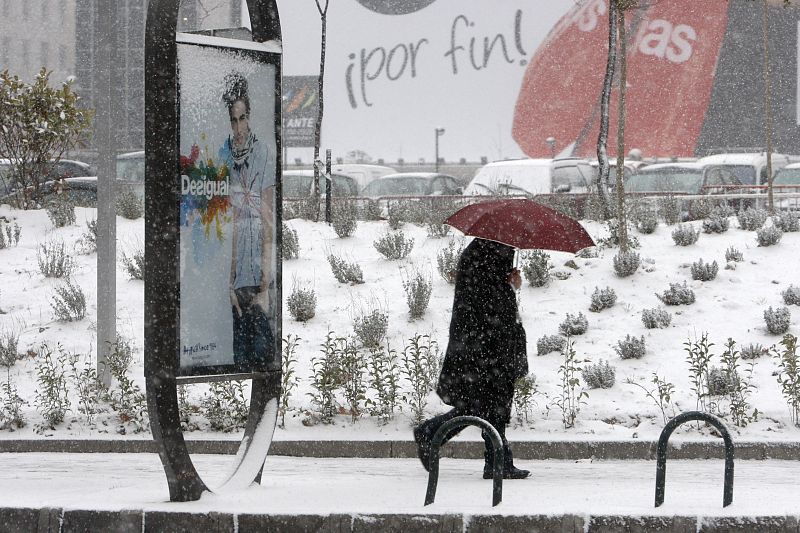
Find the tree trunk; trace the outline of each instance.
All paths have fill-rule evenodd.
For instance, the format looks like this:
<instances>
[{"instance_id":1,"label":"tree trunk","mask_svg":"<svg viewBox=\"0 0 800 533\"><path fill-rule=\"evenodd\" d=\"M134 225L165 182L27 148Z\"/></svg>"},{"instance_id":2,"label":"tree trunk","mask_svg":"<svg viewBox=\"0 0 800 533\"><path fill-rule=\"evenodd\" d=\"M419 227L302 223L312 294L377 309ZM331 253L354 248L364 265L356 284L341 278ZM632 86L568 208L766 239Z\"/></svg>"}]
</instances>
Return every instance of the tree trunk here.
<instances>
[{"instance_id":1,"label":"tree trunk","mask_svg":"<svg viewBox=\"0 0 800 533\"><path fill-rule=\"evenodd\" d=\"M318 112L315 127L315 139L313 160L314 176L313 183L314 221L319 221L320 197L320 189L319 185L320 171L319 159L321 140L321 131L324 108L324 81L326 46L327 20L327 12L328 4L326 0L324 10L317 1L317 5L321 19L321 41L320 64L318 83Z\"/></svg>"},{"instance_id":2,"label":"tree trunk","mask_svg":"<svg viewBox=\"0 0 800 533\"><path fill-rule=\"evenodd\" d=\"M606 70L601 96L600 109L600 126L597 144L597 152L599 173L598 180L598 196L603 213L603 217L607 219L611 217L610 200L608 196L609 165L608 160L607 146L609 125L609 106L616 61L617 47L616 49L617 17L616 0L609 0L609 25L608 52Z\"/></svg>"},{"instance_id":3,"label":"tree trunk","mask_svg":"<svg viewBox=\"0 0 800 533\"><path fill-rule=\"evenodd\" d=\"M763 73L765 88L764 92L766 157L768 188L768 206L769 212L774 214L773 192L772 153L772 124L771 101L770 69L769 60L768 21L768 9L767 0L762 0L763 7L762 18L763 47L764 53L764 69Z\"/></svg>"},{"instance_id":4,"label":"tree trunk","mask_svg":"<svg viewBox=\"0 0 800 533\"><path fill-rule=\"evenodd\" d=\"M620 72L619 77L619 96L618 109L617 142L616 186L618 233L621 252L628 252L627 219L625 211L625 195L623 178L624 174L624 157L625 149L624 138L626 85L627 73L625 11L618 9L619 61Z\"/></svg>"}]
</instances>

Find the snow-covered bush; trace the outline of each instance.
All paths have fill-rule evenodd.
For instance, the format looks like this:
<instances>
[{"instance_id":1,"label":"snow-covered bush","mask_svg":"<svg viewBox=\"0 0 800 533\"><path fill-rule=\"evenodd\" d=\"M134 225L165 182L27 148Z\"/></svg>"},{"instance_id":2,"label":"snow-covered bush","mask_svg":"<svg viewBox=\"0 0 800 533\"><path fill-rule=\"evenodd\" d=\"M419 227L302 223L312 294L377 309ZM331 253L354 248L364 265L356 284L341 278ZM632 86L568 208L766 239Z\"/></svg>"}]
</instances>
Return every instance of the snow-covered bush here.
<instances>
[{"instance_id":1,"label":"snow-covered bush","mask_svg":"<svg viewBox=\"0 0 800 533\"><path fill-rule=\"evenodd\" d=\"M726 249L725 258L727 262L741 262L744 260L742 252L736 248L731 246Z\"/></svg>"},{"instance_id":2,"label":"snow-covered bush","mask_svg":"<svg viewBox=\"0 0 800 533\"><path fill-rule=\"evenodd\" d=\"M763 247L775 245L781 240L783 233L780 228L773 226L767 226L756 230L756 238L759 246Z\"/></svg>"},{"instance_id":3,"label":"snow-covered bush","mask_svg":"<svg viewBox=\"0 0 800 533\"><path fill-rule=\"evenodd\" d=\"M709 263L705 263L701 257L698 262L693 262L691 266L691 274L693 280L708 281L714 280L718 272L718 265L716 261Z\"/></svg>"},{"instance_id":4,"label":"snow-covered bush","mask_svg":"<svg viewBox=\"0 0 800 533\"><path fill-rule=\"evenodd\" d=\"M739 380L738 375L734 374L732 375L723 368L712 366L709 371L707 387L708 396L718 396L727 395L735 389Z\"/></svg>"},{"instance_id":5,"label":"snow-covered bush","mask_svg":"<svg viewBox=\"0 0 800 533\"><path fill-rule=\"evenodd\" d=\"M63 285L54 288L55 293L52 297L51 306L55 313L57 321L69 322L82 320L86 314L86 297L80 285L67 277Z\"/></svg>"},{"instance_id":6,"label":"snow-covered bush","mask_svg":"<svg viewBox=\"0 0 800 533\"><path fill-rule=\"evenodd\" d=\"M373 308L353 320L353 329L356 336L363 346L373 348L381 345L386 335L388 328L388 314L377 308Z\"/></svg>"},{"instance_id":7,"label":"snow-covered bush","mask_svg":"<svg viewBox=\"0 0 800 533\"><path fill-rule=\"evenodd\" d=\"M285 223L282 223L281 250L283 259L296 259L299 255L299 239L297 231Z\"/></svg>"},{"instance_id":8,"label":"snow-covered bush","mask_svg":"<svg viewBox=\"0 0 800 533\"><path fill-rule=\"evenodd\" d=\"M414 320L420 318L424 315L429 303L432 290L432 281L430 275L414 268L403 277L402 285L406 294L406 299L409 310L409 319Z\"/></svg>"},{"instance_id":9,"label":"snow-covered bush","mask_svg":"<svg viewBox=\"0 0 800 533\"><path fill-rule=\"evenodd\" d=\"M789 211L779 211L772 218L773 226L774 226L780 229L784 232L795 232L800 231L800 217L797 213Z\"/></svg>"},{"instance_id":10,"label":"snow-covered bush","mask_svg":"<svg viewBox=\"0 0 800 533\"><path fill-rule=\"evenodd\" d=\"M335 203L331 212L331 223L334 230L338 237L345 238L352 236L357 227L357 209L355 203L351 201L341 201Z\"/></svg>"},{"instance_id":11,"label":"snow-covered bush","mask_svg":"<svg viewBox=\"0 0 800 533\"><path fill-rule=\"evenodd\" d=\"M741 351L741 355L742 359L750 360L758 358L769 352L765 347L758 343L750 343L750 344L742 346Z\"/></svg>"},{"instance_id":12,"label":"snow-covered bush","mask_svg":"<svg viewBox=\"0 0 800 533\"><path fill-rule=\"evenodd\" d=\"M559 335L544 335L537 340L537 355L541 356L553 352L560 352L564 347L567 339Z\"/></svg>"},{"instance_id":13,"label":"snow-covered bush","mask_svg":"<svg viewBox=\"0 0 800 533\"><path fill-rule=\"evenodd\" d=\"M513 403L518 425L525 422L529 422L532 415L533 408L536 404L535 397L538 393L538 386L536 381L536 377L532 372L527 375L519 378L515 381Z\"/></svg>"},{"instance_id":14,"label":"snow-covered bush","mask_svg":"<svg viewBox=\"0 0 800 533\"><path fill-rule=\"evenodd\" d=\"M368 374L368 389L369 395L365 402L370 415L376 417L379 425L386 425L394 418L394 414L402 398L400 390L400 369L398 365L396 350L381 345L370 349L367 360Z\"/></svg>"},{"instance_id":15,"label":"snow-covered bush","mask_svg":"<svg viewBox=\"0 0 800 533\"><path fill-rule=\"evenodd\" d=\"M687 286L686 282L683 282L683 284L671 283L669 289L665 290L661 295L656 294L657 298L665 304L668 305L688 305L695 302L695 295L692 289Z\"/></svg>"},{"instance_id":16,"label":"snow-covered bush","mask_svg":"<svg viewBox=\"0 0 800 533\"><path fill-rule=\"evenodd\" d=\"M450 241L447 246L442 248L437 254L437 270L442 278L448 283L455 283L458 261L464 248L463 242Z\"/></svg>"},{"instance_id":17,"label":"snow-covered bush","mask_svg":"<svg viewBox=\"0 0 800 533\"><path fill-rule=\"evenodd\" d=\"M297 321L306 322L315 316L315 312L317 301L315 290L313 288L305 289L295 285L287 301L287 304L290 315Z\"/></svg>"},{"instance_id":18,"label":"snow-covered bush","mask_svg":"<svg viewBox=\"0 0 800 533\"><path fill-rule=\"evenodd\" d=\"M522 264L521 268L523 275L530 285L534 287L541 287L547 284L551 278L551 271L554 267L550 262L550 255L541 250L534 250L523 254L522 259Z\"/></svg>"},{"instance_id":19,"label":"snow-covered bush","mask_svg":"<svg viewBox=\"0 0 800 533\"><path fill-rule=\"evenodd\" d=\"M596 388L607 389L613 387L615 380L615 367L611 366L608 362L601 359L598 363L589 364L582 369L582 377L587 386L591 389L598 389Z\"/></svg>"},{"instance_id":20,"label":"snow-covered bush","mask_svg":"<svg viewBox=\"0 0 800 533\"><path fill-rule=\"evenodd\" d=\"M763 315L769 333L776 335L781 335L787 332L789 328L791 319L791 314L788 307L781 307L774 309L771 306L765 310Z\"/></svg>"},{"instance_id":21,"label":"snow-covered bush","mask_svg":"<svg viewBox=\"0 0 800 533\"><path fill-rule=\"evenodd\" d=\"M141 248L137 248L128 253L123 250L121 254L121 262L126 272L131 280L143 280L145 263L145 259L144 250Z\"/></svg>"},{"instance_id":22,"label":"snow-covered bush","mask_svg":"<svg viewBox=\"0 0 800 533\"><path fill-rule=\"evenodd\" d=\"M627 334L624 339L619 340L614 348L615 352L619 355L621 359L640 359L645 355L646 349L644 335L637 339L637 338Z\"/></svg>"},{"instance_id":23,"label":"snow-covered bush","mask_svg":"<svg viewBox=\"0 0 800 533\"><path fill-rule=\"evenodd\" d=\"M673 225L681 221L681 208L680 201L676 195L672 194L666 194L668 195L659 196L657 200L657 207L660 217L664 220L667 225Z\"/></svg>"},{"instance_id":24,"label":"snow-covered bush","mask_svg":"<svg viewBox=\"0 0 800 533\"><path fill-rule=\"evenodd\" d=\"M19 358L19 350L18 352L19 342L20 330L15 328L9 328L0 331L0 367L4 367L7 368L13 366Z\"/></svg>"},{"instance_id":25,"label":"snow-covered bush","mask_svg":"<svg viewBox=\"0 0 800 533\"><path fill-rule=\"evenodd\" d=\"M71 256L66 253L65 243L59 239L53 239L40 244L37 249L37 260L40 272L46 277L55 278L61 278L69 276L75 268L75 264Z\"/></svg>"},{"instance_id":26,"label":"snow-covered bush","mask_svg":"<svg viewBox=\"0 0 800 533\"><path fill-rule=\"evenodd\" d=\"M339 283L352 284L359 284L364 283L362 269L356 262L348 262L332 253L326 256L334 276Z\"/></svg>"},{"instance_id":27,"label":"snow-covered bush","mask_svg":"<svg viewBox=\"0 0 800 533\"><path fill-rule=\"evenodd\" d=\"M588 330L588 320L580 311L577 316L574 316L569 313L567 313L565 318L559 326L559 331L562 335L567 336L582 335Z\"/></svg>"},{"instance_id":28,"label":"snow-covered bush","mask_svg":"<svg viewBox=\"0 0 800 533\"><path fill-rule=\"evenodd\" d=\"M123 186L116 193L116 212L125 219L132 220L136 220L140 218L144 215L144 208L142 200L130 186Z\"/></svg>"},{"instance_id":29,"label":"snow-covered bush","mask_svg":"<svg viewBox=\"0 0 800 533\"><path fill-rule=\"evenodd\" d=\"M425 416L425 411L430 393L433 389L440 371L442 361L437 342L426 335L415 334L404 347L401 360L401 373L407 384L408 392L405 397L413 421L418 424Z\"/></svg>"},{"instance_id":30,"label":"snow-covered bush","mask_svg":"<svg viewBox=\"0 0 800 533\"><path fill-rule=\"evenodd\" d=\"M800 305L800 287L790 285L787 289L781 292L781 294L785 304L790 305Z\"/></svg>"},{"instance_id":31,"label":"snow-covered bush","mask_svg":"<svg viewBox=\"0 0 800 533\"><path fill-rule=\"evenodd\" d=\"M67 384L67 367L68 355L59 343L55 351L44 342L39 349L36 360L36 378L37 384L35 404L38 411L43 419L43 423L37 424L36 431L41 433L48 429L52 430L63 421L71 405L69 398Z\"/></svg>"},{"instance_id":32,"label":"snow-covered bush","mask_svg":"<svg viewBox=\"0 0 800 533\"><path fill-rule=\"evenodd\" d=\"M391 230L398 230L403 226L408 219L407 205L405 202L397 201L389 201L387 209L387 221Z\"/></svg>"},{"instance_id":33,"label":"snow-covered bush","mask_svg":"<svg viewBox=\"0 0 800 533\"><path fill-rule=\"evenodd\" d=\"M702 228L703 232L708 234L713 233L720 234L725 232L729 229L730 221L728 217L723 215L719 209L716 209L711 212L709 216L702 221Z\"/></svg>"},{"instance_id":34,"label":"snow-covered bush","mask_svg":"<svg viewBox=\"0 0 800 533\"><path fill-rule=\"evenodd\" d=\"M249 410L247 398L245 394L243 380L223 381L209 383L209 391L200 401L201 411L209 422L211 429L223 432L233 432L244 428L247 422Z\"/></svg>"},{"instance_id":35,"label":"snow-covered bush","mask_svg":"<svg viewBox=\"0 0 800 533\"><path fill-rule=\"evenodd\" d=\"M369 221L378 221L384 219L382 209L379 201L371 199L367 201L366 205L363 210L362 219Z\"/></svg>"},{"instance_id":36,"label":"snow-covered bush","mask_svg":"<svg viewBox=\"0 0 800 533\"><path fill-rule=\"evenodd\" d=\"M322 346L322 355L311 358L312 373L309 380L312 392L308 393L313 407L313 413L308 419L304 420L304 424L312 425L318 423L331 423L338 409L338 403L336 397L336 391L339 387L342 380L340 360L341 359L339 347L346 340L340 337L336 337L334 333L329 330Z\"/></svg>"},{"instance_id":37,"label":"snow-covered bush","mask_svg":"<svg viewBox=\"0 0 800 533\"><path fill-rule=\"evenodd\" d=\"M415 239L407 237L403 231L394 231L384 235L373 242L373 247L385 258L389 260L397 260L407 257L413 248Z\"/></svg>"},{"instance_id":38,"label":"snow-covered bush","mask_svg":"<svg viewBox=\"0 0 800 533\"><path fill-rule=\"evenodd\" d=\"M434 198L431 202L429 208L425 213L425 222L428 238L443 238L450 232L450 227L443 222L451 215L458 210L459 206L454 200L439 198Z\"/></svg>"},{"instance_id":39,"label":"snow-covered bush","mask_svg":"<svg viewBox=\"0 0 800 533\"><path fill-rule=\"evenodd\" d=\"M589 310L593 312L599 312L605 309L613 307L617 300L617 296L614 290L610 286L600 290L599 287L596 287L592 295Z\"/></svg>"},{"instance_id":40,"label":"snow-covered bush","mask_svg":"<svg viewBox=\"0 0 800 533\"><path fill-rule=\"evenodd\" d=\"M774 357L778 363L779 371L777 376L777 380L781 388L782 394L790 409L792 423L796 426L800 426L800 357L797 352L797 337L787 333L780 342L783 347L782 351L778 349L774 349Z\"/></svg>"},{"instance_id":41,"label":"snow-covered bush","mask_svg":"<svg viewBox=\"0 0 800 533\"><path fill-rule=\"evenodd\" d=\"M635 273L640 265L641 261L640 254L630 250L626 252L620 251L613 257L613 265L615 273L619 277L628 277Z\"/></svg>"},{"instance_id":42,"label":"snow-covered bush","mask_svg":"<svg viewBox=\"0 0 800 533\"><path fill-rule=\"evenodd\" d=\"M620 246L620 235L619 220L616 218L611 218L606 223L608 231L608 236L603 238L598 239L597 244L604 248L612 248ZM638 240L632 233L630 227L626 227L627 231L626 233L628 242L628 247L632 249L640 248L640 244Z\"/></svg>"},{"instance_id":43,"label":"snow-covered bush","mask_svg":"<svg viewBox=\"0 0 800 533\"><path fill-rule=\"evenodd\" d=\"M762 227L766 221L768 214L766 210L758 208L753 208L749 207L744 210L740 210L737 214L737 218L740 228L747 231L754 231Z\"/></svg>"},{"instance_id":44,"label":"snow-covered bush","mask_svg":"<svg viewBox=\"0 0 800 533\"><path fill-rule=\"evenodd\" d=\"M675 244L681 246L687 246L696 243L700 234L700 230L696 230L690 225L679 224L677 228L672 233L672 238Z\"/></svg>"},{"instance_id":45,"label":"snow-covered bush","mask_svg":"<svg viewBox=\"0 0 800 533\"><path fill-rule=\"evenodd\" d=\"M641 319L645 328L647 329L666 328L671 324L671 314L664 309L659 307L655 308L642 310Z\"/></svg>"},{"instance_id":46,"label":"snow-covered bush","mask_svg":"<svg viewBox=\"0 0 800 533\"><path fill-rule=\"evenodd\" d=\"M21 235L21 228L15 221L13 225L8 224L4 224L2 220L0 220L0 250L12 246L17 246Z\"/></svg>"},{"instance_id":47,"label":"snow-covered bush","mask_svg":"<svg viewBox=\"0 0 800 533\"><path fill-rule=\"evenodd\" d=\"M75 209L75 205L66 194L55 195L52 200L48 201L45 207L46 212L50 220L57 229L68 225L74 224L76 220Z\"/></svg>"},{"instance_id":48,"label":"snow-covered bush","mask_svg":"<svg viewBox=\"0 0 800 533\"><path fill-rule=\"evenodd\" d=\"M633 223L638 231L643 234L650 234L654 233L658 226L658 214L656 210L645 206L636 210L633 219Z\"/></svg>"},{"instance_id":49,"label":"snow-covered bush","mask_svg":"<svg viewBox=\"0 0 800 533\"><path fill-rule=\"evenodd\" d=\"M82 254L87 255L97 252L97 222L95 218L91 220L86 220L86 229L78 239L75 248L77 252Z\"/></svg>"}]
</instances>

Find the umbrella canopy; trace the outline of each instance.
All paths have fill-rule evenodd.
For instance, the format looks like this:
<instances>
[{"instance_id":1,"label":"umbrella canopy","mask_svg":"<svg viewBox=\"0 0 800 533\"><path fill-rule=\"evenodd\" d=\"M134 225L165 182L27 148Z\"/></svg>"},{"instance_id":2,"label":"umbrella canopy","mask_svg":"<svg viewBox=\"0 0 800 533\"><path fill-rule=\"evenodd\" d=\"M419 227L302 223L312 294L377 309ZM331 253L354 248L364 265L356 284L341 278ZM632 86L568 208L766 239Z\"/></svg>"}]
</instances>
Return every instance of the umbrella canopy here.
<instances>
[{"instance_id":1,"label":"umbrella canopy","mask_svg":"<svg viewBox=\"0 0 800 533\"><path fill-rule=\"evenodd\" d=\"M553 209L527 199L498 199L469 205L461 209L446 219L445 223L468 235L498 242L522 249L541 249L574 253L584 248L596 245L579 222Z\"/></svg>"}]
</instances>

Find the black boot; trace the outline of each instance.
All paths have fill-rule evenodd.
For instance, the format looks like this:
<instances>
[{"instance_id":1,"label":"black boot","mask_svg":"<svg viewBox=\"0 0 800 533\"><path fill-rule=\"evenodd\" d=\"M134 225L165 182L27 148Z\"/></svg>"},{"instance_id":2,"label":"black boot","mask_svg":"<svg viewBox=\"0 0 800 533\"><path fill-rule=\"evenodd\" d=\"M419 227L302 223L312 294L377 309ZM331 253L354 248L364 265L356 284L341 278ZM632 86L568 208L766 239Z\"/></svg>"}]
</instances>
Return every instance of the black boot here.
<instances>
[{"instance_id":1,"label":"black boot","mask_svg":"<svg viewBox=\"0 0 800 533\"><path fill-rule=\"evenodd\" d=\"M424 423L419 426L415 427L413 431L414 437L417 447L418 456L422 464L426 471L430 471L429 463L430 457L431 436L424 426Z\"/></svg>"},{"instance_id":2,"label":"black boot","mask_svg":"<svg viewBox=\"0 0 800 533\"><path fill-rule=\"evenodd\" d=\"M531 473L530 471L516 468L513 463L513 456L510 447L506 444L504 447L503 479L523 479L529 477ZM493 455L489 452L484 452L485 460L483 475L483 479L493 479L492 463Z\"/></svg>"}]
</instances>

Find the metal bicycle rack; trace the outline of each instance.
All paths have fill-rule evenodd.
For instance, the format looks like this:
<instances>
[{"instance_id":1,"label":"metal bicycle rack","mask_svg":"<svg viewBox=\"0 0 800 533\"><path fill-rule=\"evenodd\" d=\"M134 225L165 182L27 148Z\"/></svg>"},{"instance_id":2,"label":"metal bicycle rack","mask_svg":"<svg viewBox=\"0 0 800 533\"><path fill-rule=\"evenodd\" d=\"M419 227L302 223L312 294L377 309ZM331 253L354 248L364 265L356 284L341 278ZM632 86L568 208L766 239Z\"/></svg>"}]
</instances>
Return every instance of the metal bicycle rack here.
<instances>
[{"instance_id":1,"label":"metal bicycle rack","mask_svg":"<svg viewBox=\"0 0 800 533\"><path fill-rule=\"evenodd\" d=\"M687 421L700 420L712 424L720 433L725 443L725 464L723 498L723 507L730 505L733 500L734 463L734 446L730 434L721 419L708 413L697 411L689 411L681 414L671 419L663 429L659 438L657 449L657 467L656 474L655 507L663 505L665 494L666 464L668 440L675 429Z\"/></svg>"},{"instance_id":2,"label":"metal bicycle rack","mask_svg":"<svg viewBox=\"0 0 800 533\"><path fill-rule=\"evenodd\" d=\"M493 447L493 506L497 506L502 500L502 492L504 453L502 441L498 432L490 423L476 416L460 416L452 419L443 424L434 435L431 445L430 466L426 496L424 505L428 505L434 502L438 483L440 450L442 442L447 434L454 429L458 429L470 426L479 427L488 433Z\"/></svg>"}]
</instances>

